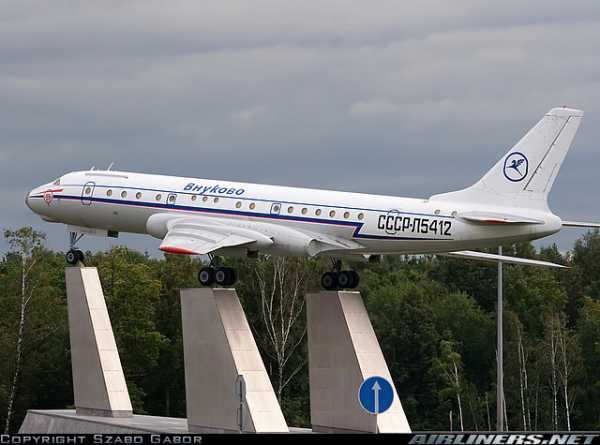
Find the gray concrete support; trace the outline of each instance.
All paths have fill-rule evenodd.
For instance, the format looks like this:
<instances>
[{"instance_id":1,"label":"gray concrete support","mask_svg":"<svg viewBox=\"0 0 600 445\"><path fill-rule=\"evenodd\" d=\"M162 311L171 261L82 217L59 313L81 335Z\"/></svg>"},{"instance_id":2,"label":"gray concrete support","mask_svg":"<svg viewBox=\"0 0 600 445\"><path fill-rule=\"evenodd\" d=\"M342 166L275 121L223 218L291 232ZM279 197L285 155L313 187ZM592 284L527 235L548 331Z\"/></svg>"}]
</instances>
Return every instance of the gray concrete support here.
<instances>
[{"instance_id":1,"label":"gray concrete support","mask_svg":"<svg viewBox=\"0 0 600 445\"><path fill-rule=\"evenodd\" d=\"M181 300L188 426L191 432L235 432L240 430L240 418L241 414L243 432L285 432L289 431L241 305L234 289L221 289L200 288L181 290ZM240 413L240 397L235 385L241 374L245 382L245 400Z\"/></svg>"},{"instance_id":2,"label":"gray concrete support","mask_svg":"<svg viewBox=\"0 0 600 445\"><path fill-rule=\"evenodd\" d=\"M358 391L361 383L368 377L377 376L385 378L394 386L388 368L359 292L337 291L323 291L307 295L307 310L311 423L315 432L395 432L402 433L411 431L400 401L394 387L394 401L389 410L381 414L375 415L369 414L361 408L358 399Z\"/></svg>"},{"instance_id":3,"label":"gray concrete support","mask_svg":"<svg viewBox=\"0 0 600 445\"><path fill-rule=\"evenodd\" d=\"M74 398L77 414L92 416L121 417L131 417L132 408L104 297L97 269L92 267L67 267L66 272L66 281L73 380Z\"/></svg>"}]
</instances>

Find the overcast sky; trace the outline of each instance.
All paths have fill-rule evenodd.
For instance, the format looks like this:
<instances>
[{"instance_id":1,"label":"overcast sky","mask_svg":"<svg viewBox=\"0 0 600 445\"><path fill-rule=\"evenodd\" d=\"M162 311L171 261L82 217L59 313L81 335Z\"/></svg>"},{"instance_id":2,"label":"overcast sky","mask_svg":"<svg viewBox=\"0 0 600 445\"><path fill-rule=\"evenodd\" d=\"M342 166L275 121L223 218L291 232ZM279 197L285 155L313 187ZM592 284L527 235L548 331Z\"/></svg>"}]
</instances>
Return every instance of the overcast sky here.
<instances>
[{"instance_id":1,"label":"overcast sky","mask_svg":"<svg viewBox=\"0 0 600 445\"><path fill-rule=\"evenodd\" d=\"M552 107L564 105L585 109L586 116L550 196L551 209L565 219L600 220L599 179L600 141L600 1L591 0L418 1L173 1L109 1L97 2L13 0L0 3L0 228L31 225L48 233L48 246L63 250L68 240L62 227L43 222L24 205L25 192L68 171L109 166L123 170L422 197L471 185ZM131 234L116 241L154 253L159 241ZM582 232L571 230L543 240L542 244L556 242L565 251ZM83 249L104 249L115 241L87 238L80 243Z\"/></svg>"}]
</instances>

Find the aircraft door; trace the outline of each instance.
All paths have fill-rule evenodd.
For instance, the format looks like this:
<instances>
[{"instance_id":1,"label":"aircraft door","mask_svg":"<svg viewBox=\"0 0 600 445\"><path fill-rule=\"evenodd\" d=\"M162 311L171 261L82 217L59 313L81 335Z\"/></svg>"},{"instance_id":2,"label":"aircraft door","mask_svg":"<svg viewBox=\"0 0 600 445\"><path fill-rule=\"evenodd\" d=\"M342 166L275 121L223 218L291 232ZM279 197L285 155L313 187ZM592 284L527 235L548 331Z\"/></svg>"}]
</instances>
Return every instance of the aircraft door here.
<instances>
[{"instance_id":1,"label":"aircraft door","mask_svg":"<svg viewBox=\"0 0 600 445\"><path fill-rule=\"evenodd\" d=\"M170 205L174 205L176 202L177 198L177 194L173 193L169 193L167 197L167 204Z\"/></svg>"},{"instance_id":2,"label":"aircraft door","mask_svg":"<svg viewBox=\"0 0 600 445\"><path fill-rule=\"evenodd\" d=\"M92 201L93 194L95 189L95 182L88 182L83 185L83 186L81 194L81 201L82 205L87 205L87 206L91 205Z\"/></svg>"}]
</instances>

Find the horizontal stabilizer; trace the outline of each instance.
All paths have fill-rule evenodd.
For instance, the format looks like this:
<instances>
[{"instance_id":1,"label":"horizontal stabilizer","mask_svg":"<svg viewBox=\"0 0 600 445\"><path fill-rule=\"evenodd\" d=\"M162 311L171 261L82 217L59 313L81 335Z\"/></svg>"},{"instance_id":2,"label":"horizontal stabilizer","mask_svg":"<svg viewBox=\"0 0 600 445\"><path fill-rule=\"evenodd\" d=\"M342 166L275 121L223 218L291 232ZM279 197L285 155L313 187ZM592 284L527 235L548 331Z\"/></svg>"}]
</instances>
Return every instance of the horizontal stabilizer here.
<instances>
[{"instance_id":1,"label":"horizontal stabilizer","mask_svg":"<svg viewBox=\"0 0 600 445\"><path fill-rule=\"evenodd\" d=\"M470 259L492 262L499 262L511 264L526 265L542 267L567 268L567 267L559 264L538 260L527 259L487 253L472 251L455 251L457 252L441 253L436 255L440 255L450 257Z\"/></svg>"},{"instance_id":2,"label":"horizontal stabilizer","mask_svg":"<svg viewBox=\"0 0 600 445\"><path fill-rule=\"evenodd\" d=\"M568 221L562 221L562 226L565 227L571 227L590 228L600 228L600 223L590 222Z\"/></svg>"},{"instance_id":3,"label":"horizontal stabilizer","mask_svg":"<svg viewBox=\"0 0 600 445\"><path fill-rule=\"evenodd\" d=\"M527 217L509 214L490 212L465 212L457 215L460 218L472 222L482 224L543 224L544 221Z\"/></svg>"}]
</instances>

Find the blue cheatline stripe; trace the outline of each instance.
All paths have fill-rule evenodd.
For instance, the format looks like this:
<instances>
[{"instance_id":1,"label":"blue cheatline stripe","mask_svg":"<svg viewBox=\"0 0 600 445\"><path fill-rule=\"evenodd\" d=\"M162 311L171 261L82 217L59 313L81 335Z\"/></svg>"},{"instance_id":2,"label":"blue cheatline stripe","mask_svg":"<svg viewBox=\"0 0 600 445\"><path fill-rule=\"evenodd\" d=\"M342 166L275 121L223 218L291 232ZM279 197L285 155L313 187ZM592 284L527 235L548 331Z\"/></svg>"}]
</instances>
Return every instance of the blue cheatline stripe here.
<instances>
[{"instance_id":1,"label":"blue cheatline stripe","mask_svg":"<svg viewBox=\"0 0 600 445\"><path fill-rule=\"evenodd\" d=\"M146 207L170 210L179 210L193 212L242 216L281 220L289 220L293 221L332 225L340 225L344 226L355 227L353 238L392 240L423 240L427 241L442 240L452 240L452 238L442 238L444 239L432 238L398 237L386 235L377 235L363 234L359 233L364 224L361 222L334 220L328 220L309 217L291 216L261 213L256 213L236 210L222 209L215 209L203 207L192 207L174 204L142 202L104 198L75 196L69 195L53 195L58 199L77 200L81 200L120 205L129 205L137 207ZM29 198L44 198L41 196L33 196Z\"/></svg>"},{"instance_id":2,"label":"blue cheatline stripe","mask_svg":"<svg viewBox=\"0 0 600 445\"><path fill-rule=\"evenodd\" d=\"M396 211L400 214L419 216L425 216L439 218L454 219L454 216L444 215L439 215L424 213L400 211L396 209L386 209L386 210L370 208L365 208L347 207L335 205L307 203L307 202L286 201L258 198L254 198L234 195L220 194L209 194L193 193L186 191L177 191L161 189L143 188L120 185L113 185L95 184L95 187L99 187L119 189L167 193L178 195L191 195L225 198L247 201L265 202L321 207L363 211L370 211L386 213L390 211ZM60 186L64 187L82 187L87 184L66 184ZM354 193L352 192L335 192L338 193Z\"/></svg>"}]
</instances>

